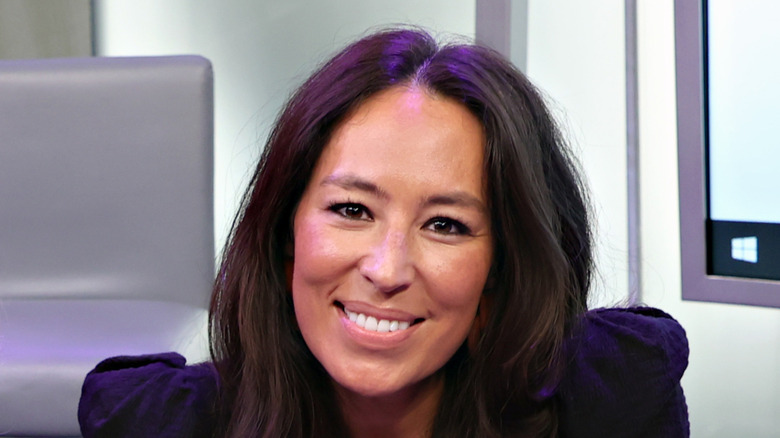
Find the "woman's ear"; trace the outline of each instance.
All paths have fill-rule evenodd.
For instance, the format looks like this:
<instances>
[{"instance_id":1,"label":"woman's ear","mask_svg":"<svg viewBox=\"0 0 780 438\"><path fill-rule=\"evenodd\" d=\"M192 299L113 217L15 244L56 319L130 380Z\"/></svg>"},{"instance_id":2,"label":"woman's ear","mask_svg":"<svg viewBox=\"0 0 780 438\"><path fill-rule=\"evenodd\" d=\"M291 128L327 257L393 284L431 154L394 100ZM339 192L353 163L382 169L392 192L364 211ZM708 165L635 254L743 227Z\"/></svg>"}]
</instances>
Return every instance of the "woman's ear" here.
<instances>
[{"instance_id":1,"label":"woman's ear","mask_svg":"<svg viewBox=\"0 0 780 438\"><path fill-rule=\"evenodd\" d=\"M292 285L294 268L294 243L292 239L288 239L284 249L284 264L286 287L287 292L291 293L292 289Z\"/></svg>"},{"instance_id":2,"label":"woman's ear","mask_svg":"<svg viewBox=\"0 0 780 438\"><path fill-rule=\"evenodd\" d=\"M487 325L492 308L492 303L493 299L492 294L487 290L482 293L475 317L470 331L467 338L468 347L469 351L475 351L483 333L484 329Z\"/></svg>"}]
</instances>

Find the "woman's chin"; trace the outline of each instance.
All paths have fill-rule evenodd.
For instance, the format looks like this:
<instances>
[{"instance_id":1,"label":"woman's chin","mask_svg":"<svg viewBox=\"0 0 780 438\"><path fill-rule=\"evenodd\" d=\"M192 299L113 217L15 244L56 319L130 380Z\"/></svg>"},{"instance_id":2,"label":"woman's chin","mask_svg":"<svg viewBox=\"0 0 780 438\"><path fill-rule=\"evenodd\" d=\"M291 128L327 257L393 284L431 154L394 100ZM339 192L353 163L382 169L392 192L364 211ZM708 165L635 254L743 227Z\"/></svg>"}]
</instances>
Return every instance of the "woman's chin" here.
<instances>
[{"instance_id":1,"label":"woman's chin","mask_svg":"<svg viewBox=\"0 0 780 438\"><path fill-rule=\"evenodd\" d=\"M393 382L386 381L379 379L360 379L356 380L346 379L334 379L336 386L338 392L343 395L358 396L368 398L375 398L388 397L403 391L406 386Z\"/></svg>"},{"instance_id":2,"label":"woman's chin","mask_svg":"<svg viewBox=\"0 0 780 438\"><path fill-rule=\"evenodd\" d=\"M333 378L338 393L342 396L374 399L383 398L389 398L415 396L427 391L432 390L438 386L436 383L440 380L437 372L434 376L430 376L421 380L401 380L390 378L381 378L381 376L375 374L368 377L346 378Z\"/></svg>"}]
</instances>

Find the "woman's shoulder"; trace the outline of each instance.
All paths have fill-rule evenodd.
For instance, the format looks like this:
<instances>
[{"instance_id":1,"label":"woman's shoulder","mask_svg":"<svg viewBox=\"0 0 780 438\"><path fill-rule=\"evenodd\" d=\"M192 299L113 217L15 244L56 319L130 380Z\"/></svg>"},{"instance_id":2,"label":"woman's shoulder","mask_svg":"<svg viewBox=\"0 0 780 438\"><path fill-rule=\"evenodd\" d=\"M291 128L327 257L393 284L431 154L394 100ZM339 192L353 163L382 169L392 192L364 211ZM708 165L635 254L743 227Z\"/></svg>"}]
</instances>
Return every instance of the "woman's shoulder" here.
<instances>
[{"instance_id":1,"label":"woman's shoulder","mask_svg":"<svg viewBox=\"0 0 780 438\"><path fill-rule=\"evenodd\" d=\"M78 418L84 437L126 437L153 436L158 437L211 436L214 428L216 399L218 390L218 377L212 364L206 363L188 366L184 357L175 353L153 354L155 355L113 357L102 361L86 376L78 409Z\"/></svg>"},{"instance_id":2,"label":"woman's shoulder","mask_svg":"<svg viewBox=\"0 0 780 438\"><path fill-rule=\"evenodd\" d=\"M558 398L561 405L561 435L565 437L611 436L654 437L684 437L689 435L687 408L680 381L688 363L688 344L684 329L669 315L660 310L648 307L620 308L591 310L584 315L574 337L567 346L571 360L558 391Z\"/></svg>"}]
</instances>

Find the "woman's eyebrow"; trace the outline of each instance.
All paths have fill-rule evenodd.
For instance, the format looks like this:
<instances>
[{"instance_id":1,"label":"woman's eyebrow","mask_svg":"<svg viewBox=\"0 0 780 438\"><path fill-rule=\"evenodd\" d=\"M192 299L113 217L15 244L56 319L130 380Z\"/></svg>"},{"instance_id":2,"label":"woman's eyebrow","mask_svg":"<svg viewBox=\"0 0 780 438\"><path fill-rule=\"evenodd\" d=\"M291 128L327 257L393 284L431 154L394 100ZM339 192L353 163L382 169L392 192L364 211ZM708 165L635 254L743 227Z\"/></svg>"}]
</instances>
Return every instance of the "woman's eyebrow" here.
<instances>
[{"instance_id":1,"label":"woman's eyebrow","mask_svg":"<svg viewBox=\"0 0 780 438\"><path fill-rule=\"evenodd\" d=\"M420 204L424 206L439 205L450 205L459 206L476 209L481 213L487 213L487 207L480 199L467 192L459 191L454 192L430 196Z\"/></svg>"},{"instance_id":2,"label":"woman's eyebrow","mask_svg":"<svg viewBox=\"0 0 780 438\"><path fill-rule=\"evenodd\" d=\"M346 174L340 175L336 174L326 177L320 184L321 186L330 185L334 185L347 190L356 190L363 191L383 199L389 199L389 194L372 182L352 174Z\"/></svg>"},{"instance_id":3,"label":"woman's eyebrow","mask_svg":"<svg viewBox=\"0 0 780 438\"><path fill-rule=\"evenodd\" d=\"M382 199L389 199L391 195L372 182L353 174L335 174L323 179L320 186L333 185L348 190L357 190L366 192ZM419 204L423 207L439 205L455 206L459 206L476 209L481 213L487 213L487 207L479 198L465 191L453 191L453 192L438 194L427 197Z\"/></svg>"}]
</instances>

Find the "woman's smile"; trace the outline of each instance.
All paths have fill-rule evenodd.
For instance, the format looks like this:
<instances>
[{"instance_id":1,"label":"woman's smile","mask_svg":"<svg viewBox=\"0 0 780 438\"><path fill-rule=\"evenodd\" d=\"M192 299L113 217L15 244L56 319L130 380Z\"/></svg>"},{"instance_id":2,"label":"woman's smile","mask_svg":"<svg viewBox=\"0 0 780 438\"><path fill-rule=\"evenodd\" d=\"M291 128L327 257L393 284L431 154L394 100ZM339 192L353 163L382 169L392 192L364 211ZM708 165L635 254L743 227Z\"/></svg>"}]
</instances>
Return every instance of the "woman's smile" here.
<instances>
[{"instance_id":1,"label":"woman's smile","mask_svg":"<svg viewBox=\"0 0 780 438\"><path fill-rule=\"evenodd\" d=\"M366 330L382 333L408 329L412 325L423 320L422 318L406 312L393 309L377 309L363 303L355 302L351 302L343 303L337 302L337 306L342 309L348 319L360 327Z\"/></svg>"},{"instance_id":2,"label":"woman's smile","mask_svg":"<svg viewBox=\"0 0 780 438\"><path fill-rule=\"evenodd\" d=\"M478 120L461 104L412 86L397 86L380 93L364 102L337 128L321 156L296 211L294 223L294 250L292 292L297 321L306 344L336 383L347 392L365 396L396 395L405 390L415 390L416 385L438 372L462 344L471 330L492 260L493 246L483 170L484 135Z\"/></svg>"}]
</instances>

